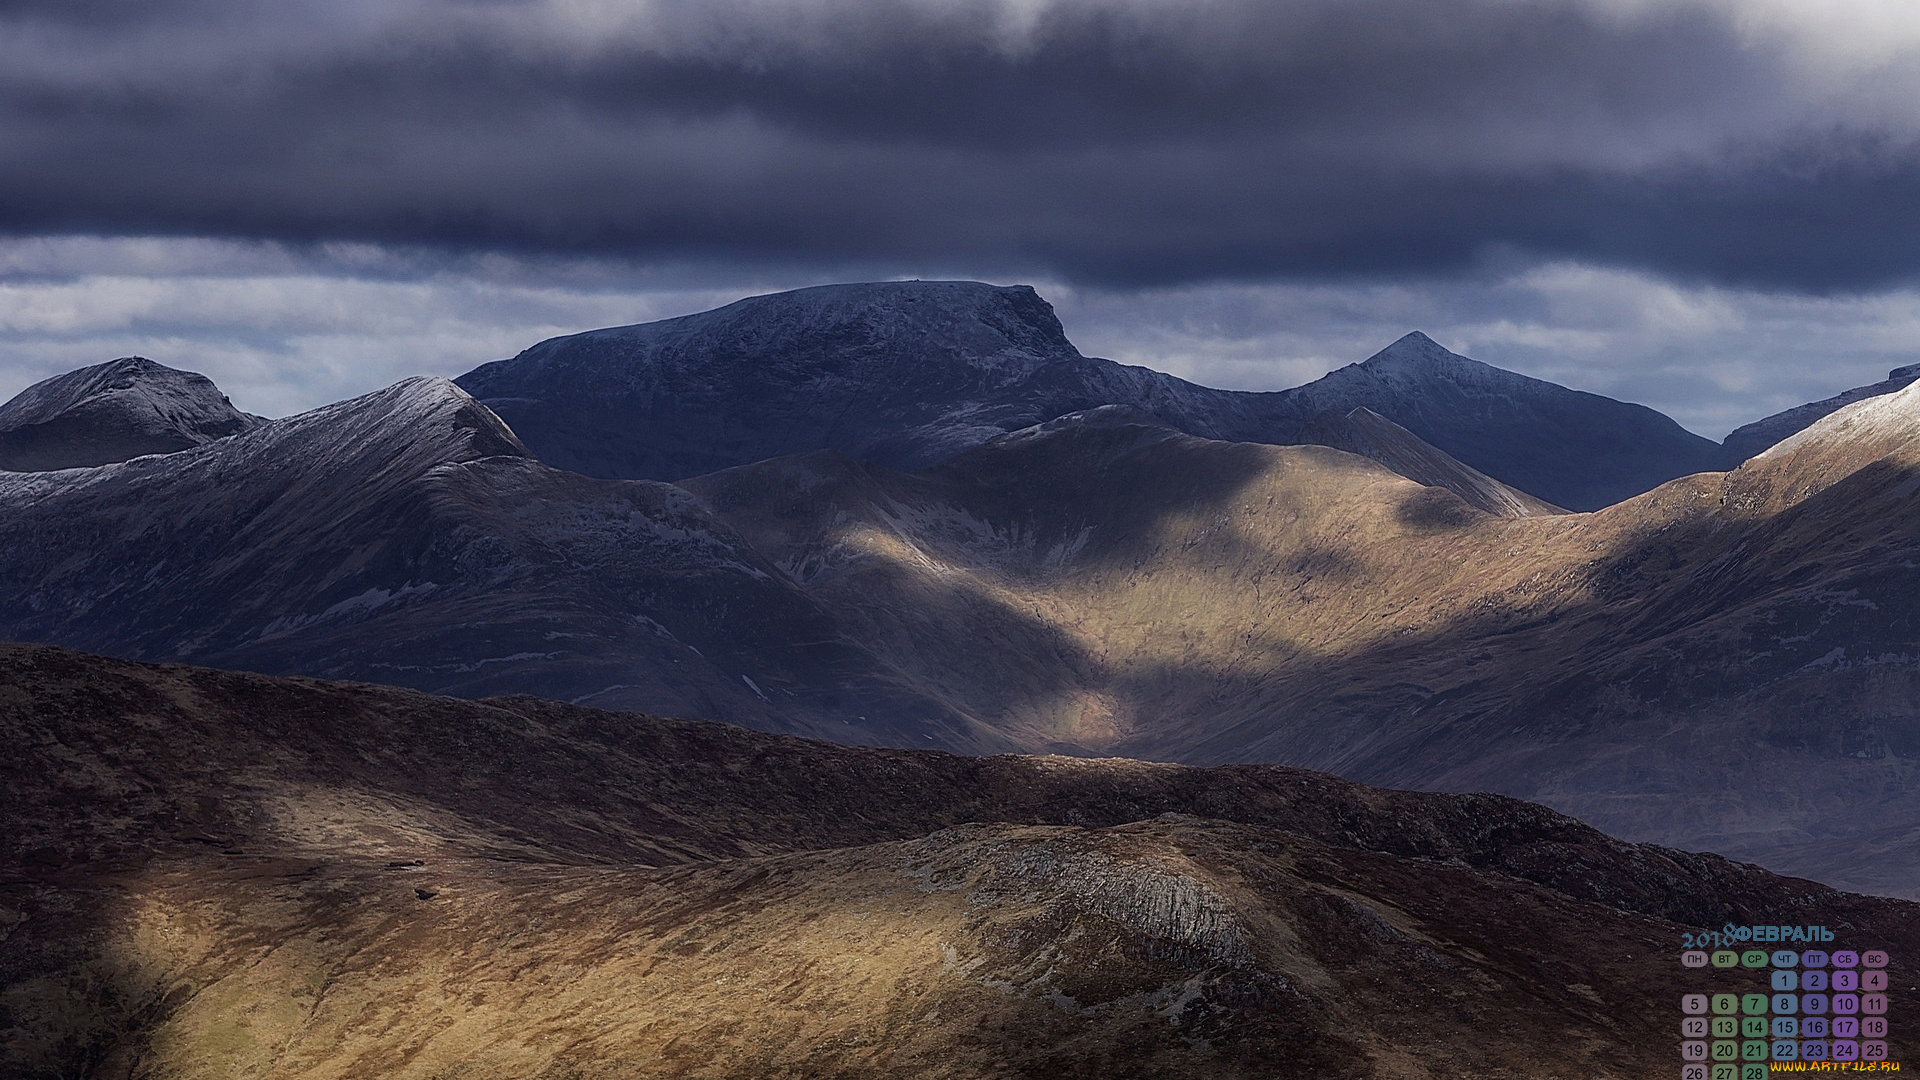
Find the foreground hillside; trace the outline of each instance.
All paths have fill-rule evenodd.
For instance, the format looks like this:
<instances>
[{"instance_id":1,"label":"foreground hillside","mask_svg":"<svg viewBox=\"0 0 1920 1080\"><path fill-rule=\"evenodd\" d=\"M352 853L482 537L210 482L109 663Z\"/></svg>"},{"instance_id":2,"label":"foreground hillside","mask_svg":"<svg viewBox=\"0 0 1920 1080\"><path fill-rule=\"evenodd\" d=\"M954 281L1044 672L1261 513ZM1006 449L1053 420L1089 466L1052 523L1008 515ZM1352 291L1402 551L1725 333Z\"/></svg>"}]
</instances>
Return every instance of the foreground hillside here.
<instances>
[{"instance_id":1,"label":"foreground hillside","mask_svg":"<svg viewBox=\"0 0 1920 1080\"><path fill-rule=\"evenodd\" d=\"M847 747L519 698L462 702L376 687L131 664L45 647L0 646L0 810L12 827L0 839L0 1074L28 1077L1228 1076L1637 1077L1672 1071L1674 950L1681 930L1739 922L1825 922L1892 950L1897 980L1913 979L1920 907L1849 895L1715 858L1617 842L1550 811L1498 797L1399 794L1279 767L1190 768L1113 760L989 757Z\"/></svg>"}]
</instances>

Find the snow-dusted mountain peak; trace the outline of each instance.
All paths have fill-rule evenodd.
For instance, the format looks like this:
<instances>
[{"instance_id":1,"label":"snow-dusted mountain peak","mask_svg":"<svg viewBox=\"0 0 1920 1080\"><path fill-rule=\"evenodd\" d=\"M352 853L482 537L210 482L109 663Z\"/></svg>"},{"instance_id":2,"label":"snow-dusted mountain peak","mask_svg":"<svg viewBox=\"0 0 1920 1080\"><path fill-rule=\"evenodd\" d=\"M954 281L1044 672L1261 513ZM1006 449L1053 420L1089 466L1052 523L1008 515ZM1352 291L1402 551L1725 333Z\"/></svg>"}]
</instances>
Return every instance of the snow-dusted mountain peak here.
<instances>
[{"instance_id":1,"label":"snow-dusted mountain peak","mask_svg":"<svg viewBox=\"0 0 1920 1080\"><path fill-rule=\"evenodd\" d=\"M1463 385L1484 387L1507 384L1548 386L1552 385L1454 353L1417 329L1405 335L1359 364L1352 366L1354 370L1371 376L1390 386L1407 387L1436 379Z\"/></svg>"},{"instance_id":2,"label":"snow-dusted mountain peak","mask_svg":"<svg viewBox=\"0 0 1920 1080\"><path fill-rule=\"evenodd\" d=\"M594 476L676 480L784 454L827 448L894 466L916 467L945 459L992 436L1076 409L1121 400L1106 384L1119 366L1082 357L1066 337L1054 310L1031 288L962 281L901 281L822 286L747 298L706 313L549 339L508 360L482 365L457 382L502 415L549 464Z\"/></svg>"},{"instance_id":3,"label":"snow-dusted mountain peak","mask_svg":"<svg viewBox=\"0 0 1920 1080\"><path fill-rule=\"evenodd\" d=\"M1412 330L1378 352L1366 362L1384 364L1396 362L1437 361L1446 361L1460 358L1420 330Z\"/></svg>"},{"instance_id":4,"label":"snow-dusted mountain peak","mask_svg":"<svg viewBox=\"0 0 1920 1080\"><path fill-rule=\"evenodd\" d=\"M459 380L483 399L504 395L525 378L593 378L646 397L668 382L727 377L732 369L791 364L790 356L831 361L823 375L873 376L878 368L924 368L929 357L960 358L965 366L1001 381L1025 375L1053 360L1078 356L1051 308L1030 286L996 286L970 281L907 281L828 285L750 297L710 311L653 322L595 330L540 342L511 360L485 365Z\"/></svg>"},{"instance_id":5,"label":"snow-dusted mountain peak","mask_svg":"<svg viewBox=\"0 0 1920 1080\"><path fill-rule=\"evenodd\" d=\"M148 454L169 453L204 444L254 427L261 419L238 411L206 376L171 368L142 357L125 357L42 380L0 406L0 470L41 471L106 464Z\"/></svg>"}]
</instances>

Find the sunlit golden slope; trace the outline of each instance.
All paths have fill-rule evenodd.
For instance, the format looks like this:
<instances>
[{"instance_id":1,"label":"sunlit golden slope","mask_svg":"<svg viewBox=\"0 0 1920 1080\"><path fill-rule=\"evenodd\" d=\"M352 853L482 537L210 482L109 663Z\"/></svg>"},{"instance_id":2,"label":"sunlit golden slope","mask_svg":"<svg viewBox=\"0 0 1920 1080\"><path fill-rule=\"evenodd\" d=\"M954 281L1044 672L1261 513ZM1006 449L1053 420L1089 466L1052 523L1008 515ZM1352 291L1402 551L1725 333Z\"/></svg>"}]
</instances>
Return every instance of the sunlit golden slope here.
<instances>
[{"instance_id":1,"label":"sunlit golden slope","mask_svg":"<svg viewBox=\"0 0 1920 1080\"><path fill-rule=\"evenodd\" d=\"M824 454L766 462L684 484L918 688L1031 746L1202 761L1285 760L1380 783L1503 791L1541 800L1632 836L1765 857L1772 865L1873 889L1920 891L1920 845L1900 823L1920 820L1914 761L1920 754L1920 633L1916 633L1920 396L1905 392L1853 406L1731 473L1694 475L1593 514L1499 518L1335 449L1204 442L1140 423L1061 423L998 441L935 470L906 475Z\"/></svg>"}]
</instances>

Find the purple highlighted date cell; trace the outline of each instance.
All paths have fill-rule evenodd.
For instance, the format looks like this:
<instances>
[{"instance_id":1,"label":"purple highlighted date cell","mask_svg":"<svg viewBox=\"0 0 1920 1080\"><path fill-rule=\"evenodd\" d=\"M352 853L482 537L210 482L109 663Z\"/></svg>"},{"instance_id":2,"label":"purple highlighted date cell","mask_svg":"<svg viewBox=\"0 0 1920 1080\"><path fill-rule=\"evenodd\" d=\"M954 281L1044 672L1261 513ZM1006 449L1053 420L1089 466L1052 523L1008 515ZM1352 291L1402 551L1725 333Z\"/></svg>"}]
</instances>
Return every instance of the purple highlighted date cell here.
<instances>
[{"instance_id":1,"label":"purple highlighted date cell","mask_svg":"<svg viewBox=\"0 0 1920 1080\"><path fill-rule=\"evenodd\" d=\"M1848 970L1842 970L1833 972L1831 979L1832 989L1837 992L1852 992L1859 989L1859 973Z\"/></svg>"},{"instance_id":2,"label":"purple highlighted date cell","mask_svg":"<svg viewBox=\"0 0 1920 1080\"><path fill-rule=\"evenodd\" d=\"M1831 953L1831 963L1836 968L1852 968L1857 966L1860 958L1856 952L1849 950L1842 950Z\"/></svg>"}]
</instances>

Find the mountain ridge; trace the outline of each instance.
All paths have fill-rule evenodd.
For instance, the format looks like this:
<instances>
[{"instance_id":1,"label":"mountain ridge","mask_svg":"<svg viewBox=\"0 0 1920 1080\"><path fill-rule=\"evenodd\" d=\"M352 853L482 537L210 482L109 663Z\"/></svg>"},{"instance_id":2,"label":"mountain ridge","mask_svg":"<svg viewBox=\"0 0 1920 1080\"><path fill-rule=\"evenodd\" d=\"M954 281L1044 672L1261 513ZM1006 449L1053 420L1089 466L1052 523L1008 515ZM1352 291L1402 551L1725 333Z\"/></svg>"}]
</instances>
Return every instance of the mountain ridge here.
<instances>
[{"instance_id":1,"label":"mountain ridge","mask_svg":"<svg viewBox=\"0 0 1920 1080\"><path fill-rule=\"evenodd\" d=\"M1865 399L1900 391L1920 378L1920 363L1891 369L1884 381L1843 391L1830 397L1790 408L1735 429L1722 441L1732 461L1743 461L1764 451L1839 409Z\"/></svg>"},{"instance_id":2,"label":"mountain ridge","mask_svg":"<svg viewBox=\"0 0 1920 1080\"><path fill-rule=\"evenodd\" d=\"M1651 410L1556 386L1458 357L1415 330L1369 359L1290 391L1217 391L1160 372L1080 355L1047 302L1030 287L918 281L825 286L749 298L706 313L549 339L511 359L485 364L456 381L494 408L549 463L591 475L673 481L785 454L831 449L908 471L937 463L999 434L1107 404L1137 407L1187 434L1228 441L1299 444L1320 415L1365 406L1473 469L1551 504L1584 511L1720 463L1719 448ZM1499 435L1474 432L1491 422L1503 425Z\"/></svg>"}]
</instances>

